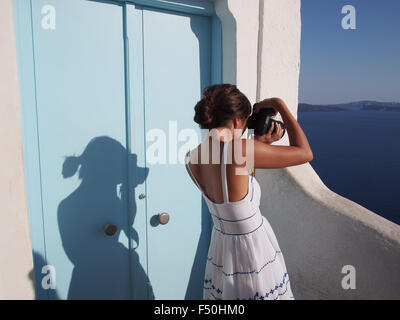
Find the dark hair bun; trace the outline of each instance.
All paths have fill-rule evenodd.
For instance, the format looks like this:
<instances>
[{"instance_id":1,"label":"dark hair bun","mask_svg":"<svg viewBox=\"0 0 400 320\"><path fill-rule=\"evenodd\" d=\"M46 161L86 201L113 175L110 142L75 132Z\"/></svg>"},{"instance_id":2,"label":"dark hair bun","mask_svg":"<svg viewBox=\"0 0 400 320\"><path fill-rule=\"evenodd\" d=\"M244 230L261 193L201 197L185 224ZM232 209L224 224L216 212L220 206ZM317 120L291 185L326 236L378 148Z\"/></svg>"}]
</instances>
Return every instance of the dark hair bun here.
<instances>
[{"instance_id":1,"label":"dark hair bun","mask_svg":"<svg viewBox=\"0 0 400 320\"><path fill-rule=\"evenodd\" d=\"M207 128L215 121L216 113L216 106L214 103L210 90L206 90L203 94L203 98L196 104L195 109L195 114L194 121L199 124L202 128Z\"/></svg>"},{"instance_id":2,"label":"dark hair bun","mask_svg":"<svg viewBox=\"0 0 400 320\"><path fill-rule=\"evenodd\" d=\"M194 121L199 124L202 129L210 129L228 125L229 121L236 117L243 119L247 119L251 112L251 104L245 95L239 91L235 85L227 84L219 84L206 87L203 93L202 99L195 104L195 112Z\"/></svg>"}]
</instances>

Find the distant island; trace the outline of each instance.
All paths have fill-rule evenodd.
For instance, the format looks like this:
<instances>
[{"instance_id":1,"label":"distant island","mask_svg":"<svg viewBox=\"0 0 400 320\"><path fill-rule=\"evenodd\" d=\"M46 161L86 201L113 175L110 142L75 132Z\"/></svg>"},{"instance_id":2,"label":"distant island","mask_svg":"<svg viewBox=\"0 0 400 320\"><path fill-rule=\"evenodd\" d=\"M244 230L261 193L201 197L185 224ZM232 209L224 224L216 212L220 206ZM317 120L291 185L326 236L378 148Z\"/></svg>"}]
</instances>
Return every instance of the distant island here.
<instances>
[{"instance_id":1,"label":"distant island","mask_svg":"<svg viewBox=\"0 0 400 320\"><path fill-rule=\"evenodd\" d=\"M366 110L366 111L370 110L375 111L400 111L400 109L399 107L387 106L380 106L372 105L362 106L361 110Z\"/></svg>"},{"instance_id":2,"label":"distant island","mask_svg":"<svg viewBox=\"0 0 400 320\"><path fill-rule=\"evenodd\" d=\"M344 111L348 111L350 110L342 107L325 105L317 105L305 104L301 103L303 104L299 104L298 109L299 112L325 112Z\"/></svg>"},{"instance_id":3,"label":"distant island","mask_svg":"<svg viewBox=\"0 0 400 320\"><path fill-rule=\"evenodd\" d=\"M357 110L368 111L400 111L400 103L394 102L388 102L366 101L358 101L360 102L355 102L340 104L318 105L309 104L303 103L299 103L298 108L298 112L328 112L351 111Z\"/></svg>"}]
</instances>

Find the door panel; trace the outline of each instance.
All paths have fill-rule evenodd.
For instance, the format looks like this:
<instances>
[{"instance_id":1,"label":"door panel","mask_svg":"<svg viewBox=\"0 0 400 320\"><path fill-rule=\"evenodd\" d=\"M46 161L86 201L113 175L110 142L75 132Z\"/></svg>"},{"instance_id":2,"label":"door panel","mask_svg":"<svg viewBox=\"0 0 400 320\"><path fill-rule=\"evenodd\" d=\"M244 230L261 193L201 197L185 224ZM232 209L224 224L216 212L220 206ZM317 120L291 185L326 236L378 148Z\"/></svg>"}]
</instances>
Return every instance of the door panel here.
<instances>
[{"instance_id":1,"label":"door panel","mask_svg":"<svg viewBox=\"0 0 400 320\"><path fill-rule=\"evenodd\" d=\"M28 66L29 72L24 72L22 95L23 110L29 109L28 115L23 113L24 127L24 160L27 164L29 213L33 248L37 299L201 299L205 266L211 231L211 219L201 195L187 174L183 162L184 153L199 144L200 131L193 121L195 103L200 99L203 88L211 83L211 56L218 51L215 38L211 39L215 21L211 17L128 4L123 1L65 0L17 0L17 9L24 11L18 27L23 29L22 50L18 54L23 67ZM168 212L171 221L164 225L158 223L157 213ZM106 235L104 228L108 224L116 225L115 235ZM153 151L163 152L160 163L154 163ZM54 289L44 287L53 283Z\"/></svg>"},{"instance_id":2,"label":"door panel","mask_svg":"<svg viewBox=\"0 0 400 320\"><path fill-rule=\"evenodd\" d=\"M123 18L122 7L105 3L82 0L56 0L48 1L34 0L32 4L33 34L37 101L38 132L43 211L44 239L46 247L46 263L55 267L56 290L47 290L51 298L74 299L130 298L129 232L126 200L127 166L125 112ZM50 11L45 9L49 4L55 9L55 29L44 28L42 24L48 22ZM107 236L102 229L107 222L113 222L119 227L115 236ZM42 290L40 278L37 284L38 290Z\"/></svg>"},{"instance_id":3,"label":"door panel","mask_svg":"<svg viewBox=\"0 0 400 320\"><path fill-rule=\"evenodd\" d=\"M169 299L202 298L204 270L206 259L205 255L209 244L208 238L210 230L209 217L202 208L201 195L187 175L183 161L184 153L198 144L189 145L185 130L190 129L200 137L200 131L193 121L194 106L201 97L202 89L211 82L211 18L203 16L179 13L157 9L143 8L142 14L143 24L143 51L144 97L146 148L146 162L149 172L146 182L147 197L148 235L148 275L153 287L156 299ZM170 221L164 225L157 223L157 214L166 211L170 217Z\"/></svg>"}]
</instances>

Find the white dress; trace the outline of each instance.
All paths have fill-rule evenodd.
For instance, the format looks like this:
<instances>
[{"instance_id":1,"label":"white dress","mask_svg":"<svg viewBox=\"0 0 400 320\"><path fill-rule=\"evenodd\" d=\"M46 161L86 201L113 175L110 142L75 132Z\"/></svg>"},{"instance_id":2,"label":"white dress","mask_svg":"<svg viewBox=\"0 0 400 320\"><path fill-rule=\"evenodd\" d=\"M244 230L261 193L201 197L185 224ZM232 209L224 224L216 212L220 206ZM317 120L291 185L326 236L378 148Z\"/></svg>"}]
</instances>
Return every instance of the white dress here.
<instances>
[{"instance_id":1,"label":"white dress","mask_svg":"<svg viewBox=\"0 0 400 320\"><path fill-rule=\"evenodd\" d=\"M294 299L283 255L275 235L267 219L261 214L260 207L261 190L259 184L253 175L249 172L248 193L242 200L232 202L228 201L226 173L226 152L228 142L224 142L221 167L222 187L224 203L216 204L205 195L195 178L188 164L189 158L189 152L186 156L186 165L191 176L197 186L202 192L212 217L214 225L212 232L205 272L203 295L203 300L261 300Z\"/></svg>"}]
</instances>

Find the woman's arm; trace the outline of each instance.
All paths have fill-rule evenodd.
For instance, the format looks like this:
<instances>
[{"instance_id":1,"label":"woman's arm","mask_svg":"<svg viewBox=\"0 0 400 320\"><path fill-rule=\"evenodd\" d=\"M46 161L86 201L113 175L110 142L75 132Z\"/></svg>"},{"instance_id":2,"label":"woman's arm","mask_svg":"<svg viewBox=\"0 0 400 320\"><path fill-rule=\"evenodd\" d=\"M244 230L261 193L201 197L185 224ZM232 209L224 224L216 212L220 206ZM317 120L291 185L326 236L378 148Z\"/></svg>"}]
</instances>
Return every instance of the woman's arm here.
<instances>
[{"instance_id":1,"label":"woman's arm","mask_svg":"<svg viewBox=\"0 0 400 320\"><path fill-rule=\"evenodd\" d=\"M303 163L311 161L313 158L313 154L306 137L300 126L282 99L278 98L271 98L262 101L255 106L255 112L264 107L273 108L280 113L288 134L290 146L277 146L267 144L255 139L254 142L254 168L279 168L302 164Z\"/></svg>"}]
</instances>

